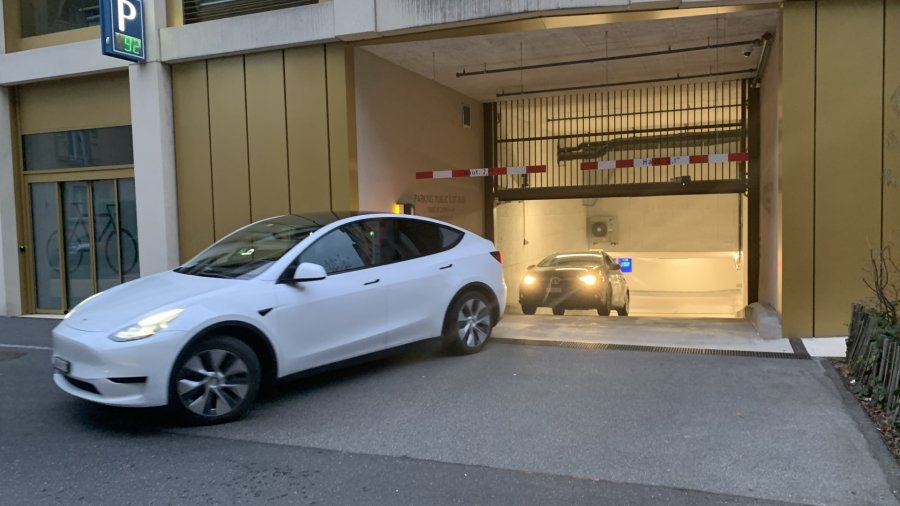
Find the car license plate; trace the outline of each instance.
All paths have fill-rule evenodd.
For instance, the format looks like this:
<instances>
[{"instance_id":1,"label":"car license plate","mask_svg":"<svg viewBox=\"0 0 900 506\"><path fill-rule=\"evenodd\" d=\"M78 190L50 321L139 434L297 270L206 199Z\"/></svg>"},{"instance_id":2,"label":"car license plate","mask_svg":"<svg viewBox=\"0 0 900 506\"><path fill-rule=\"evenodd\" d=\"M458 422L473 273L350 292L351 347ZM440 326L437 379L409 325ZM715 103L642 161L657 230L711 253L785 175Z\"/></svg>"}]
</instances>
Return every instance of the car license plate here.
<instances>
[{"instance_id":1,"label":"car license plate","mask_svg":"<svg viewBox=\"0 0 900 506\"><path fill-rule=\"evenodd\" d=\"M71 363L68 361L58 357L53 357L53 366L55 370L64 374L69 374L71 367Z\"/></svg>"}]
</instances>

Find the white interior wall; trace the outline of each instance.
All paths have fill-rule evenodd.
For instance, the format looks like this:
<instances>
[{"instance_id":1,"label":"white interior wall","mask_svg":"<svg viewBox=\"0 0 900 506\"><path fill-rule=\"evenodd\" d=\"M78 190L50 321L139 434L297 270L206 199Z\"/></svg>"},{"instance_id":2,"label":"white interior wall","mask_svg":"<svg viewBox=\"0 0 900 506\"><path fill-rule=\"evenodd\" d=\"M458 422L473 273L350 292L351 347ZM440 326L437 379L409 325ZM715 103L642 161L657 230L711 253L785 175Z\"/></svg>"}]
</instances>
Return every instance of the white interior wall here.
<instances>
[{"instance_id":1,"label":"white interior wall","mask_svg":"<svg viewBox=\"0 0 900 506\"><path fill-rule=\"evenodd\" d=\"M732 317L738 315L746 305L746 269L742 262L746 255L746 239L740 240L739 213L741 208L746 215L746 200L737 195L697 195L691 196L556 200L503 203L495 209L497 243L504 256L504 266L510 305L516 306L519 283L527 267L556 251L584 250L588 247L587 218L594 216L616 217L618 241L603 248L614 257L631 257L633 262L633 273L626 274L632 295L632 314L693 315ZM734 254L741 251L741 243L744 250L736 262Z\"/></svg>"},{"instance_id":2,"label":"white interior wall","mask_svg":"<svg viewBox=\"0 0 900 506\"><path fill-rule=\"evenodd\" d=\"M483 167L483 113L481 103L423 77L377 57L362 49L356 49L355 61L360 210L390 211L395 203L414 203L416 214L444 220L483 234L483 178L460 178L416 181L414 172ZM471 127L463 127L462 110L464 104L469 105L471 113Z\"/></svg>"},{"instance_id":3,"label":"white interior wall","mask_svg":"<svg viewBox=\"0 0 900 506\"><path fill-rule=\"evenodd\" d=\"M781 209L780 205L781 179L779 162L780 138L780 107L781 63L780 34L774 40L770 53L770 58L761 82L760 113L761 156L760 161L761 174L760 231L760 276L759 297L760 301L776 309L780 316L782 312L781 297Z\"/></svg>"}]
</instances>

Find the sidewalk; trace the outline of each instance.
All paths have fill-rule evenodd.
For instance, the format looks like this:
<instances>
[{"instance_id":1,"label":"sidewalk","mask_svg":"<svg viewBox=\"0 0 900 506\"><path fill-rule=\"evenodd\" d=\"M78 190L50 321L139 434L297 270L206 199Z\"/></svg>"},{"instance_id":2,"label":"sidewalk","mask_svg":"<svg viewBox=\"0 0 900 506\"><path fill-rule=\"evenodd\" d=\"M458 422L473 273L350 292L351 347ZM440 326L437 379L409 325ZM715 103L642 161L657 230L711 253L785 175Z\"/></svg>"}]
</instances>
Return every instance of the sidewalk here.
<instances>
[{"instance_id":1,"label":"sidewalk","mask_svg":"<svg viewBox=\"0 0 900 506\"><path fill-rule=\"evenodd\" d=\"M493 335L500 338L630 345L654 347L670 347L717 350L737 350L753 352L795 353L787 338L762 338L745 319L635 317L603 317L574 314L562 316L507 314L496 328ZM812 357L844 357L846 348L844 338L810 338L801 340Z\"/></svg>"}]
</instances>

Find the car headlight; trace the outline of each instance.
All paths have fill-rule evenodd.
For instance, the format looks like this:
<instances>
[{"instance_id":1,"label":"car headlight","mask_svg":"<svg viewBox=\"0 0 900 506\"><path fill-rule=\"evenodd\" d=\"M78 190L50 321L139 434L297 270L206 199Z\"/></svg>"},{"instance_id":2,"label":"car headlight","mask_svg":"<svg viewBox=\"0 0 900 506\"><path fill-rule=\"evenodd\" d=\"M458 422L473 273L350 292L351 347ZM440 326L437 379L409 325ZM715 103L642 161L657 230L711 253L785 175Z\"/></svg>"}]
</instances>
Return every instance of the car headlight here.
<instances>
[{"instance_id":1,"label":"car headlight","mask_svg":"<svg viewBox=\"0 0 900 506\"><path fill-rule=\"evenodd\" d=\"M587 285L595 285L597 282L597 278L595 275L591 274L587 274L580 277L579 276L579 280L583 283Z\"/></svg>"},{"instance_id":2,"label":"car headlight","mask_svg":"<svg viewBox=\"0 0 900 506\"><path fill-rule=\"evenodd\" d=\"M523 283L526 285L530 285L534 283L536 280L535 276L529 275L525 275L523 279Z\"/></svg>"},{"instance_id":3,"label":"car headlight","mask_svg":"<svg viewBox=\"0 0 900 506\"><path fill-rule=\"evenodd\" d=\"M183 309L172 309L152 315L141 320L135 324L124 329L111 336L110 339L121 342L137 340L149 337L164 329L176 318L183 312Z\"/></svg>"}]
</instances>

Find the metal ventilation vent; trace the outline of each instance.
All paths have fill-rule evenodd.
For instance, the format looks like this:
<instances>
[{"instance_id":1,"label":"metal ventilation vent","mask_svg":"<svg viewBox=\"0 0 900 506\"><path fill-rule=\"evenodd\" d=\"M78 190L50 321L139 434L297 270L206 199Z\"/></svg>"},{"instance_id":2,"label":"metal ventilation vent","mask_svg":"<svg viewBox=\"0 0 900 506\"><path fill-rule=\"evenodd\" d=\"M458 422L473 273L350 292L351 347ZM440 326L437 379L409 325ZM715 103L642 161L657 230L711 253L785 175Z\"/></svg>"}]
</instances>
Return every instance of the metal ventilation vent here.
<instances>
[{"instance_id":1,"label":"metal ventilation vent","mask_svg":"<svg viewBox=\"0 0 900 506\"><path fill-rule=\"evenodd\" d=\"M319 0L183 0L184 23L188 24L273 10L297 6L319 3Z\"/></svg>"}]
</instances>

